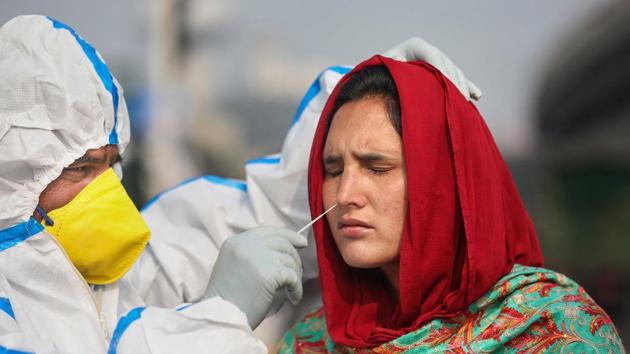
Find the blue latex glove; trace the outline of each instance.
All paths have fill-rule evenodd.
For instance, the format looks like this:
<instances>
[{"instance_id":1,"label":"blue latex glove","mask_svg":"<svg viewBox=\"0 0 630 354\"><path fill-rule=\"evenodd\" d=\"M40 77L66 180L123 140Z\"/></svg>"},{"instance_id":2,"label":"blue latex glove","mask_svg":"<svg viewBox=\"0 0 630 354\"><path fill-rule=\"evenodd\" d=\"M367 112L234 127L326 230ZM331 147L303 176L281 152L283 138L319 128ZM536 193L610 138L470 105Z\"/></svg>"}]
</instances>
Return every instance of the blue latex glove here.
<instances>
[{"instance_id":1,"label":"blue latex glove","mask_svg":"<svg viewBox=\"0 0 630 354\"><path fill-rule=\"evenodd\" d=\"M286 229L274 227L260 227L228 238L222 245L216 262L211 275L207 291L208 297L218 296L234 304L245 313L252 329L258 326L267 313L275 299L287 297L294 305L302 300L302 271L301 260L295 248L306 247L307 243L306 237Z\"/></svg>"}]
</instances>

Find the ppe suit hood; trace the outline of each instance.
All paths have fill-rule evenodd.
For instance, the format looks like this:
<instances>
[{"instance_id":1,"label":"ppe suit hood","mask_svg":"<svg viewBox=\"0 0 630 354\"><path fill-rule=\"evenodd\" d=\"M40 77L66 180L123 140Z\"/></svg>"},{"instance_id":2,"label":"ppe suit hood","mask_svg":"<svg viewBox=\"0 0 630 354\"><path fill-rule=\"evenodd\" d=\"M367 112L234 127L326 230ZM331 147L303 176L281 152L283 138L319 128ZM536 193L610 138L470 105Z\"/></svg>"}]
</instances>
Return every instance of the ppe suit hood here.
<instances>
[{"instance_id":1,"label":"ppe suit hood","mask_svg":"<svg viewBox=\"0 0 630 354\"><path fill-rule=\"evenodd\" d=\"M0 84L0 169L0 230L27 220L33 213L41 193L47 185L59 176L63 168L90 150L110 144L118 145L119 154L123 155L130 138L129 119L122 89L96 50L67 25L40 15L15 17L0 28L0 71L3 75Z\"/></svg>"}]
</instances>

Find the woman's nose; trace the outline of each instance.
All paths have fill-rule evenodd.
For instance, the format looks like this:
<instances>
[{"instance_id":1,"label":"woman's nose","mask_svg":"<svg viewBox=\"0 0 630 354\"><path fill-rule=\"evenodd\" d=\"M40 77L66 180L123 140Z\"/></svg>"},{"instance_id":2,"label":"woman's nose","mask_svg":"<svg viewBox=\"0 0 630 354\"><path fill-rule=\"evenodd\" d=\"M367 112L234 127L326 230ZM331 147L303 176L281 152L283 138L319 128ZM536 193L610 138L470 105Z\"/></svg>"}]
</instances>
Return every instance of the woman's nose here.
<instances>
[{"instance_id":1,"label":"woman's nose","mask_svg":"<svg viewBox=\"0 0 630 354\"><path fill-rule=\"evenodd\" d=\"M341 206L346 206L363 207L365 204L366 198L361 188L360 177L355 173L351 171L345 171L341 174L340 183L337 192L337 203Z\"/></svg>"}]
</instances>

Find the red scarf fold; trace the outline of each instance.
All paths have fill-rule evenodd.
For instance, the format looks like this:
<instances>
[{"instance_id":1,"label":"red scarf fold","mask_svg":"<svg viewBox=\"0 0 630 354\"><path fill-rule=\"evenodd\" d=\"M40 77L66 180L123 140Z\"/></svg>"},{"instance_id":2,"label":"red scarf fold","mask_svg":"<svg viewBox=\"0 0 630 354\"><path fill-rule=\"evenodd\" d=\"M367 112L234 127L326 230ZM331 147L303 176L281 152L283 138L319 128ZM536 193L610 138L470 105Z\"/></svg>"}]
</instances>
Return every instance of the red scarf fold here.
<instances>
[{"instance_id":1,"label":"red scarf fold","mask_svg":"<svg viewBox=\"0 0 630 354\"><path fill-rule=\"evenodd\" d=\"M406 164L408 207L401 243L400 260L400 288L399 301L392 299L380 271L356 269L345 264L325 220L314 225L324 309L329 333L335 343L357 348L372 347L387 342L419 328L432 319L454 316L464 310L487 291L516 264L541 266L543 261L536 234L506 166L485 123L473 104L467 101L453 84L436 69L424 62L401 62L379 56L375 56L359 65L342 79L331 95L321 115L312 146L309 169L309 195L311 212L314 218L323 211L322 194L323 172L322 159L327 123L340 87L356 72L368 66L385 65L396 83L401 107L403 152Z\"/></svg>"}]
</instances>

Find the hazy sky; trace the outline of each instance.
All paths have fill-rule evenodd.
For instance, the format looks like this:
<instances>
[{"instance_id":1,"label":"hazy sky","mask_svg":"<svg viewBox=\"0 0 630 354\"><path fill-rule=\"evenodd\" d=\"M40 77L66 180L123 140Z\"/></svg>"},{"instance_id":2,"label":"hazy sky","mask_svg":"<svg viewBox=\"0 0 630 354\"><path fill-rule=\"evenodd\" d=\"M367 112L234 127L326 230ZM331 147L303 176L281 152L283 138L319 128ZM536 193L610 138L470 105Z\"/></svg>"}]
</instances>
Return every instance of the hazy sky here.
<instances>
[{"instance_id":1,"label":"hazy sky","mask_svg":"<svg viewBox=\"0 0 630 354\"><path fill-rule=\"evenodd\" d=\"M532 104L542 71L554 48L570 29L610 0L505 1L501 0L461 1L336 1L272 1L241 0L225 1L224 7L215 0L205 5L206 12L222 9L225 16L220 28L224 43L217 46L222 52L217 65L230 69L231 58L238 56L242 65L262 38L271 39L284 55L311 72L302 79L304 91L319 71L329 65L354 63L414 35L421 36L447 53L482 90L485 95L478 105L503 150L513 154L527 152L532 140L531 129ZM0 21L4 22L18 14L38 13L53 16L73 26L98 49L115 70L137 71L138 67L146 67L147 20L150 12L150 0L134 1L112 0L99 2L78 0L66 1L22 0L0 2ZM244 79L238 70L223 70L224 74L233 76L235 84ZM239 89L239 84L225 87L229 94ZM136 73L136 79L142 81L147 76ZM213 16L202 11L200 18Z\"/></svg>"}]
</instances>

